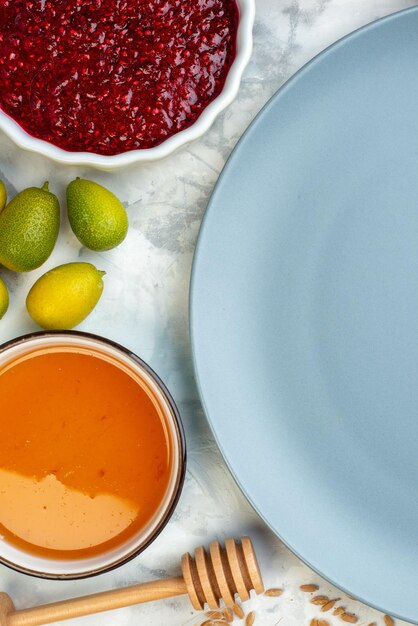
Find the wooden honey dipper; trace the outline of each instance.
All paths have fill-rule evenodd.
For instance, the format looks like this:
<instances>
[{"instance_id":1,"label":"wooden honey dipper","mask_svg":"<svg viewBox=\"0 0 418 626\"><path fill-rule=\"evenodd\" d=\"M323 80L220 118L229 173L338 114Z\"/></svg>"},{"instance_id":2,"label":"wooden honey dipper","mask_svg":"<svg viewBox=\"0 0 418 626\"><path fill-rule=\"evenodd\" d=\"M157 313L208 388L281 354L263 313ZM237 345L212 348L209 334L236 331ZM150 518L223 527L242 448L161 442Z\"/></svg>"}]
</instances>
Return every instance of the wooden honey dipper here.
<instances>
[{"instance_id":1,"label":"wooden honey dipper","mask_svg":"<svg viewBox=\"0 0 418 626\"><path fill-rule=\"evenodd\" d=\"M258 594L263 592L264 588L256 556L251 541L248 537L242 537L240 541L226 539L224 548L216 541L209 545L209 555L203 546L195 550L194 558L188 553L184 554L181 562L182 576L163 580L150 582L48 604L37 607L16 611L12 600L8 594L0 592L0 626L35 626L137 604L184 594L188 594L194 608L201 611L206 603L210 609L217 609L221 600L228 606L233 605L236 593L242 601L248 600L252 589Z\"/></svg>"}]
</instances>

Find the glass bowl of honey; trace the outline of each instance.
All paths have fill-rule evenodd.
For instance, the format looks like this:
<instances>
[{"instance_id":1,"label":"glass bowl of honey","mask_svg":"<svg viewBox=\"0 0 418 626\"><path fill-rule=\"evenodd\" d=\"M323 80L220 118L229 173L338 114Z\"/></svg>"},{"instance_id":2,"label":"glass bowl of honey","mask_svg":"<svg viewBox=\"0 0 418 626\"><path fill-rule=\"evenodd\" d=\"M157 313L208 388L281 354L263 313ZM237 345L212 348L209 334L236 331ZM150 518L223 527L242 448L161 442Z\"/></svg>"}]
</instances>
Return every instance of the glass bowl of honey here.
<instances>
[{"instance_id":1,"label":"glass bowl of honey","mask_svg":"<svg viewBox=\"0 0 418 626\"><path fill-rule=\"evenodd\" d=\"M146 363L128 350L104 338L74 331L37 332L0 345L0 562L24 573L55 579L82 578L110 570L138 555L156 538L170 518L180 495L185 474L186 454L184 432L178 411L170 394L160 379Z\"/></svg>"}]
</instances>

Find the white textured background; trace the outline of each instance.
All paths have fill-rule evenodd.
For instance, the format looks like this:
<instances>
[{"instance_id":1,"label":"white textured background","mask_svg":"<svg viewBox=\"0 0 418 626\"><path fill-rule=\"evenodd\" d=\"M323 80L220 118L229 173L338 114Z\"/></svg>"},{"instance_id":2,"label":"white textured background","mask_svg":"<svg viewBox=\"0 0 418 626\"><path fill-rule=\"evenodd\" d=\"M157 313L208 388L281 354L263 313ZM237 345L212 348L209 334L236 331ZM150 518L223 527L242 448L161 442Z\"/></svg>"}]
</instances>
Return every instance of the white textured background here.
<instances>
[{"instance_id":1,"label":"white textured background","mask_svg":"<svg viewBox=\"0 0 418 626\"><path fill-rule=\"evenodd\" d=\"M258 0L253 57L246 71L238 98L219 118L204 138L164 161L146 166L134 167L112 174L60 166L15 148L6 137L0 137L0 177L4 179L11 194L29 185L39 185L49 179L51 190L62 198L67 183L77 175L89 177L108 186L121 197L128 209L131 227L127 240L116 250L98 256L81 248L66 224L62 229L58 246L45 266L33 273L20 276L1 271L12 292L10 311L0 324L0 342L32 330L36 327L25 314L24 301L31 284L46 270L60 263L81 259L90 261L107 271L105 293L98 307L80 328L110 337L128 346L152 365L166 382L178 403L186 429L189 457L187 478L179 505L170 523L152 546L140 557L116 571L87 581L71 582L51 582L28 578L4 568L0 569L0 588L11 593L18 608L121 585L177 574L180 554L214 538L249 533L255 538L267 585L283 586L286 593L279 599L253 599L247 606L257 610L256 624L290 626L305 625L316 612L298 588L300 583L318 581L325 594L337 593L289 552L268 530L241 495L220 458L202 413L193 378L188 336L188 287L193 252L200 223L212 190L224 163L240 136L265 102L292 74L317 53L342 36L362 25L393 12L417 4L413 0ZM80 626L112 625L129 626L142 624L151 626L195 624L187 599L180 598L77 620ZM360 624L383 623L381 615L346 598L345 605L360 616Z\"/></svg>"}]
</instances>

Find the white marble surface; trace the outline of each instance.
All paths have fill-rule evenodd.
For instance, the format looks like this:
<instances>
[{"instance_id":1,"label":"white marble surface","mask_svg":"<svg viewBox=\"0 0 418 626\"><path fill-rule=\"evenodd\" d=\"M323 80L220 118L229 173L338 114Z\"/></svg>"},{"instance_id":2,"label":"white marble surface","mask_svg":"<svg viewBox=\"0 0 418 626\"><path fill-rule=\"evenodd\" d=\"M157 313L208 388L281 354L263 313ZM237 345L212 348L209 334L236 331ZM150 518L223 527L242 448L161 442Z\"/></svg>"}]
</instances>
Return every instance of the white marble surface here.
<instances>
[{"instance_id":1,"label":"white marble surface","mask_svg":"<svg viewBox=\"0 0 418 626\"><path fill-rule=\"evenodd\" d=\"M25 312L24 299L29 288L40 274L59 263L81 259L91 261L107 272L105 293L97 309L80 328L112 338L130 347L158 371L173 393L182 414L187 435L189 458L187 477L180 503L170 523L151 547L137 559L113 572L87 581L69 582L51 582L29 578L3 568L0 572L0 587L10 593L20 607L178 573L179 555L215 538L250 533L255 539L267 585L282 586L286 591L280 599L252 599L247 606L257 610L257 624L289 626L307 624L315 611L298 588L301 582L318 581L325 594L337 593L290 553L269 531L241 495L219 455L202 413L194 383L188 337L188 288L193 252L200 223L213 187L225 161L240 136L261 107L283 82L314 55L345 34L366 23L417 3L413 0L258 0L253 58L245 73L239 96L202 139L170 158L158 163L128 169L111 174L59 166L14 147L6 137L0 137L0 174L12 192L30 184L38 185L48 178L52 190L62 198L67 183L77 175L90 177L107 185L120 196L128 208L131 227L127 240L116 250L98 255L81 248L66 224L62 229L57 249L42 269L27 275L15 275L1 271L11 290L11 309L0 325L0 341L5 340L36 329ZM186 599L179 598L77 620L81 626L146 624L150 626L194 624L193 613ZM345 605L360 616L360 624L383 623L382 615L345 597Z\"/></svg>"}]
</instances>

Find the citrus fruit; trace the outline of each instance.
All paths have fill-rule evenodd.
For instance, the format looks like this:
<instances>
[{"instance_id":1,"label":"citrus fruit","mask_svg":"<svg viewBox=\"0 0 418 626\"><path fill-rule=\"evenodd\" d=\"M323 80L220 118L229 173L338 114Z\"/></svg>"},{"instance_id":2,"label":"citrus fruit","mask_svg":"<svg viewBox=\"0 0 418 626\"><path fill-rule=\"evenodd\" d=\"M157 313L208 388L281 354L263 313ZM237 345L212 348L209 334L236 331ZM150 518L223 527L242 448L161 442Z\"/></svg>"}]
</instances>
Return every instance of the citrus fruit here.
<instances>
[{"instance_id":1,"label":"citrus fruit","mask_svg":"<svg viewBox=\"0 0 418 626\"><path fill-rule=\"evenodd\" d=\"M60 221L60 211L58 199L48 189L48 183L45 183L42 188L30 187L17 194L6 206L0 214L0 264L11 270L18 272L30 271L42 265L50 255L55 245L58 236Z\"/></svg>"},{"instance_id":2,"label":"citrus fruit","mask_svg":"<svg viewBox=\"0 0 418 626\"><path fill-rule=\"evenodd\" d=\"M83 245L92 250L99 251L109 250L117 246L125 239L128 228L128 218L125 210L119 199L109 190L95 182L78 178L67 186L67 209L69 221L74 234Z\"/></svg>"},{"instance_id":3,"label":"citrus fruit","mask_svg":"<svg viewBox=\"0 0 418 626\"><path fill-rule=\"evenodd\" d=\"M26 305L28 312L34 321L45 329L55 329L60 330L73 328L83 321L92 311L101 297L103 289L103 282L102 278L105 272L99 271L93 264L81 262L75 262L59 266L49 271L39 278L32 287L26 299Z\"/></svg>"},{"instance_id":4,"label":"citrus fruit","mask_svg":"<svg viewBox=\"0 0 418 626\"><path fill-rule=\"evenodd\" d=\"M4 316L7 311L9 304L9 296L6 284L5 283L0 276L0 320Z\"/></svg>"},{"instance_id":5,"label":"citrus fruit","mask_svg":"<svg viewBox=\"0 0 418 626\"><path fill-rule=\"evenodd\" d=\"M0 180L0 213L2 212L6 205L7 201L7 191L4 182Z\"/></svg>"}]
</instances>

